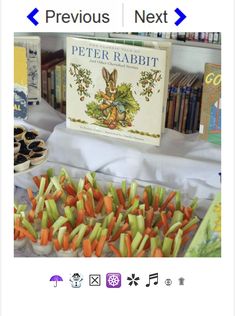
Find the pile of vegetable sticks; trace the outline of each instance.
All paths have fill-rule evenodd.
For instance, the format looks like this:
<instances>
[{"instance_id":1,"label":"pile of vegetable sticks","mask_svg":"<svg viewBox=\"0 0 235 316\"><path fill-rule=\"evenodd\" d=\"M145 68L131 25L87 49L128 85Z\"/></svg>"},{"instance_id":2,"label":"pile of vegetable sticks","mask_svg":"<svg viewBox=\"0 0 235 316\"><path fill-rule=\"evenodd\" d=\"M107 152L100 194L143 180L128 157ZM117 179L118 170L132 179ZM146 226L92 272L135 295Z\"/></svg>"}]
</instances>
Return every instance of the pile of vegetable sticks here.
<instances>
[{"instance_id":1,"label":"pile of vegetable sticks","mask_svg":"<svg viewBox=\"0 0 235 316\"><path fill-rule=\"evenodd\" d=\"M53 242L55 252L62 251L76 251L78 256L93 257L109 256L126 257L177 257L181 249L191 237L191 233L197 229L200 220L194 214L197 204L196 197L189 206L182 205L180 192L173 191L167 194L163 187L146 186L140 196L137 191L137 182L132 182L129 187L124 179L119 187L110 184L105 192L98 186L95 172L89 172L77 182L72 179L66 170L62 168L59 175L55 176L53 170L49 169L45 175L32 177L38 189L35 194L31 188L26 189L31 207L27 212L27 205L15 205L14 226L14 240L26 238L33 242L38 242L42 247L46 246L49 242Z\"/></svg>"}]
</instances>

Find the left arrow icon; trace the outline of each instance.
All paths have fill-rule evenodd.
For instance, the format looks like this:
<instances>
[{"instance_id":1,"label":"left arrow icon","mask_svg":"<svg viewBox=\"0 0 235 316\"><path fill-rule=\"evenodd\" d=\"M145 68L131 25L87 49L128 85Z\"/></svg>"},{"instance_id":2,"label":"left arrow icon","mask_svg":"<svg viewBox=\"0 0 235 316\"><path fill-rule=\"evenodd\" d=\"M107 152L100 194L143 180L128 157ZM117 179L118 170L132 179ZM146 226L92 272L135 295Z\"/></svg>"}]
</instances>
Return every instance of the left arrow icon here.
<instances>
[{"instance_id":1,"label":"left arrow icon","mask_svg":"<svg viewBox=\"0 0 235 316\"><path fill-rule=\"evenodd\" d=\"M32 10L27 16L28 19L36 26L40 23L33 17L40 11L36 8Z\"/></svg>"}]
</instances>

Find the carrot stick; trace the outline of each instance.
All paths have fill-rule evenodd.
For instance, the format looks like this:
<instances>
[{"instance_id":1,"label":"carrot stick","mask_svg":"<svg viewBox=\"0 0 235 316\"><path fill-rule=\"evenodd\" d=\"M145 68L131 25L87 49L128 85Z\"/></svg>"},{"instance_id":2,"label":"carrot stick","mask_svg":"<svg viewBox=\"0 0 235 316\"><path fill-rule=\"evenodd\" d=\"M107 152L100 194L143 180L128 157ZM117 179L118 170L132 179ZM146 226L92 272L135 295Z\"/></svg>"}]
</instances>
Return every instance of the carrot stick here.
<instances>
[{"instance_id":1,"label":"carrot stick","mask_svg":"<svg viewBox=\"0 0 235 316\"><path fill-rule=\"evenodd\" d=\"M175 210L175 207L173 203L169 203L168 206L168 210L172 212L172 214Z\"/></svg>"},{"instance_id":2,"label":"carrot stick","mask_svg":"<svg viewBox=\"0 0 235 316\"><path fill-rule=\"evenodd\" d=\"M56 201L58 201L61 196L62 196L63 192L62 190L61 190L57 192L53 195L53 199Z\"/></svg>"},{"instance_id":3,"label":"carrot stick","mask_svg":"<svg viewBox=\"0 0 235 316\"><path fill-rule=\"evenodd\" d=\"M124 207L121 203L118 207L118 208L115 214L116 218L118 218L119 214L123 211Z\"/></svg>"},{"instance_id":4,"label":"carrot stick","mask_svg":"<svg viewBox=\"0 0 235 316\"><path fill-rule=\"evenodd\" d=\"M159 196L157 193L154 200L154 206L153 204L154 211L157 211L159 207Z\"/></svg>"},{"instance_id":5,"label":"carrot stick","mask_svg":"<svg viewBox=\"0 0 235 316\"><path fill-rule=\"evenodd\" d=\"M100 213L102 209L104 202L104 201L103 197L99 199L96 205L95 209L95 213Z\"/></svg>"},{"instance_id":6,"label":"carrot stick","mask_svg":"<svg viewBox=\"0 0 235 316\"><path fill-rule=\"evenodd\" d=\"M167 214L166 214L168 219L172 217L173 214L172 211L168 211Z\"/></svg>"},{"instance_id":7,"label":"carrot stick","mask_svg":"<svg viewBox=\"0 0 235 316\"><path fill-rule=\"evenodd\" d=\"M86 183L84 186L85 190L87 191L91 188L91 184L90 183Z\"/></svg>"},{"instance_id":8,"label":"carrot stick","mask_svg":"<svg viewBox=\"0 0 235 316\"><path fill-rule=\"evenodd\" d=\"M31 201L35 198L34 197L33 193L32 188L27 188L27 193L30 201Z\"/></svg>"},{"instance_id":9,"label":"carrot stick","mask_svg":"<svg viewBox=\"0 0 235 316\"><path fill-rule=\"evenodd\" d=\"M192 213L192 209L188 207L185 207L184 212L186 219L188 219L188 221L191 217Z\"/></svg>"},{"instance_id":10,"label":"carrot stick","mask_svg":"<svg viewBox=\"0 0 235 316\"><path fill-rule=\"evenodd\" d=\"M146 212L146 216L145 225L146 227L150 227L152 226L152 222L154 215L153 209L152 208Z\"/></svg>"},{"instance_id":11,"label":"carrot stick","mask_svg":"<svg viewBox=\"0 0 235 316\"><path fill-rule=\"evenodd\" d=\"M14 229L14 239L15 241L18 237L20 232L19 231Z\"/></svg>"},{"instance_id":12,"label":"carrot stick","mask_svg":"<svg viewBox=\"0 0 235 316\"><path fill-rule=\"evenodd\" d=\"M147 191L144 191L143 196L143 201L145 205L145 210L149 210L149 204Z\"/></svg>"},{"instance_id":13,"label":"carrot stick","mask_svg":"<svg viewBox=\"0 0 235 316\"><path fill-rule=\"evenodd\" d=\"M28 218L31 223L34 221L35 211L36 210L31 209L28 214Z\"/></svg>"},{"instance_id":14,"label":"carrot stick","mask_svg":"<svg viewBox=\"0 0 235 316\"><path fill-rule=\"evenodd\" d=\"M15 226L15 229L24 234L25 236L26 237L32 241L32 242L36 242L36 241L35 237L24 228L19 226Z\"/></svg>"},{"instance_id":15,"label":"carrot stick","mask_svg":"<svg viewBox=\"0 0 235 316\"><path fill-rule=\"evenodd\" d=\"M139 252L136 256L137 257L143 257L145 253L145 250L143 250Z\"/></svg>"},{"instance_id":16,"label":"carrot stick","mask_svg":"<svg viewBox=\"0 0 235 316\"><path fill-rule=\"evenodd\" d=\"M125 237L125 241L127 248L127 257L131 257L132 256L131 247L131 238L129 234L126 234Z\"/></svg>"},{"instance_id":17,"label":"carrot stick","mask_svg":"<svg viewBox=\"0 0 235 316\"><path fill-rule=\"evenodd\" d=\"M120 252L115 246L110 243L108 245L111 251L118 257L122 257Z\"/></svg>"},{"instance_id":18,"label":"carrot stick","mask_svg":"<svg viewBox=\"0 0 235 316\"><path fill-rule=\"evenodd\" d=\"M188 223L188 219L184 219L182 222L181 227L183 227Z\"/></svg>"},{"instance_id":19,"label":"carrot stick","mask_svg":"<svg viewBox=\"0 0 235 316\"><path fill-rule=\"evenodd\" d=\"M98 242L98 240L96 239L94 240L93 241L91 245L92 252L96 249Z\"/></svg>"},{"instance_id":20,"label":"carrot stick","mask_svg":"<svg viewBox=\"0 0 235 316\"><path fill-rule=\"evenodd\" d=\"M198 225L199 224L194 224L191 226L183 232L183 235L185 235L192 231L197 229Z\"/></svg>"},{"instance_id":21,"label":"carrot stick","mask_svg":"<svg viewBox=\"0 0 235 316\"><path fill-rule=\"evenodd\" d=\"M40 181L39 177L35 176L34 175L33 180L34 182L39 189L40 186Z\"/></svg>"},{"instance_id":22,"label":"carrot stick","mask_svg":"<svg viewBox=\"0 0 235 316\"><path fill-rule=\"evenodd\" d=\"M53 239L53 242L55 250L58 251L60 250L60 245L58 239Z\"/></svg>"},{"instance_id":23,"label":"carrot stick","mask_svg":"<svg viewBox=\"0 0 235 316\"><path fill-rule=\"evenodd\" d=\"M49 230L48 228L42 228L41 231L41 235L40 244L42 245L46 245L48 244Z\"/></svg>"},{"instance_id":24,"label":"carrot stick","mask_svg":"<svg viewBox=\"0 0 235 316\"><path fill-rule=\"evenodd\" d=\"M73 184L66 184L64 190L65 188L65 190L69 195L76 196L76 192L73 186L71 185Z\"/></svg>"},{"instance_id":25,"label":"carrot stick","mask_svg":"<svg viewBox=\"0 0 235 316\"><path fill-rule=\"evenodd\" d=\"M52 223L49 223L49 218L48 221L48 226L50 227L49 230L49 238L48 236L49 241L51 241L53 237L53 230Z\"/></svg>"},{"instance_id":26,"label":"carrot stick","mask_svg":"<svg viewBox=\"0 0 235 316\"><path fill-rule=\"evenodd\" d=\"M103 198L103 196L102 191L101 193L98 189L94 189L92 190L93 192L94 199L98 201L102 198Z\"/></svg>"},{"instance_id":27,"label":"carrot stick","mask_svg":"<svg viewBox=\"0 0 235 316\"><path fill-rule=\"evenodd\" d=\"M116 217L113 217L108 226L107 239L108 241L110 237L114 226L116 221Z\"/></svg>"},{"instance_id":28,"label":"carrot stick","mask_svg":"<svg viewBox=\"0 0 235 316\"><path fill-rule=\"evenodd\" d=\"M85 193L81 191L81 192L77 194L77 198L79 201L83 199L83 194Z\"/></svg>"},{"instance_id":29,"label":"carrot stick","mask_svg":"<svg viewBox=\"0 0 235 316\"><path fill-rule=\"evenodd\" d=\"M19 234L18 238L21 239L25 238L25 234L23 232L19 232Z\"/></svg>"},{"instance_id":30,"label":"carrot stick","mask_svg":"<svg viewBox=\"0 0 235 316\"><path fill-rule=\"evenodd\" d=\"M35 198L31 201L32 209L34 209L35 211L37 204L37 202Z\"/></svg>"},{"instance_id":31,"label":"carrot stick","mask_svg":"<svg viewBox=\"0 0 235 316\"><path fill-rule=\"evenodd\" d=\"M59 180L60 184L63 184L65 180L65 176L64 175L60 177L60 182Z\"/></svg>"},{"instance_id":32,"label":"carrot stick","mask_svg":"<svg viewBox=\"0 0 235 316\"><path fill-rule=\"evenodd\" d=\"M160 248L156 248L154 252L153 257L163 257L163 254L161 249Z\"/></svg>"},{"instance_id":33,"label":"carrot stick","mask_svg":"<svg viewBox=\"0 0 235 316\"><path fill-rule=\"evenodd\" d=\"M88 216L93 217L95 217L94 210L91 202L87 196L87 200L86 198L84 205L85 203L85 209L88 215Z\"/></svg>"},{"instance_id":34,"label":"carrot stick","mask_svg":"<svg viewBox=\"0 0 235 316\"><path fill-rule=\"evenodd\" d=\"M104 203L106 211L108 214L112 212L112 208L113 198L110 196L105 196L104 199Z\"/></svg>"},{"instance_id":35,"label":"carrot stick","mask_svg":"<svg viewBox=\"0 0 235 316\"><path fill-rule=\"evenodd\" d=\"M66 222L63 226L67 228L67 232L71 233L73 229L73 228L70 222Z\"/></svg>"},{"instance_id":36,"label":"carrot stick","mask_svg":"<svg viewBox=\"0 0 235 316\"><path fill-rule=\"evenodd\" d=\"M68 195L66 199L66 203L65 204L69 206L75 206L77 201L77 198L72 195Z\"/></svg>"},{"instance_id":37,"label":"carrot stick","mask_svg":"<svg viewBox=\"0 0 235 316\"><path fill-rule=\"evenodd\" d=\"M120 234L124 232L129 228L129 224L127 223L125 223L115 234L111 239L110 241L115 241L119 238Z\"/></svg>"},{"instance_id":38,"label":"carrot stick","mask_svg":"<svg viewBox=\"0 0 235 316\"><path fill-rule=\"evenodd\" d=\"M164 202L162 204L160 208L160 211L165 209L171 200L175 197L176 193L177 192L174 191L170 192L168 196Z\"/></svg>"},{"instance_id":39,"label":"carrot stick","mask_svg":"<svg viewBox=\"0 0 235 316\"><path fill-rule=\"evenodd\" d=\"M117 189L116 190L117 194L119 202L119 203L125 207L125 201L122 190L123 189L119 188Z\"/></svg>"},{"instance_id":40,"label":"carrot stick","mask_svg":"<svg viewBox=\"0 0 235 316\"><path fill-rule=\"evenodd\" d=\"M71 247L70 245L72 251L75 251L76 249L76 243L79 236L78 234L76 235L75 236L72 241L71 243Z\"/></svg>"},{"instance_id":41,"label":"carrot stick","mask_svg":"<svg viewBox=\"0 0 235 316\"><path fill-rule=\"evenodd\" d=\"M95 252L97 257L100 257L102 253L104 245L105 245L106 237L104 234L103 236L101 236L98 242Z\"/></svg>"},{"instance_id":42,"label":"carrot stick","mask_svg":"<svg viewBox=\"0 0 235 316\"><path fill-rule=\"evenodd\" d=\"M89 239L85 239L84 241L83 239L83 253L85 257L91 257L92 253L92 248L91 243Z\"/></svg>"},{"instance_id":43,"label":"carrot stick","mask_svg":"<svg viewBox=\"0 0 235 316\"><path fill-rule=\"evenodd\" d=\"M76 224L77 226L82 223L83 223L84 220L85 210L78 210L77 213L77 217Z\"/></svg>"},{"instance_id":44,"label":"carrot stick","mask_svg":"<svg viewBox=\"0 0 235 316\"><path fill-rule=\"evenodd\" d=\"M63 239L63 250L65 251L69 249L69 232L66 231L64 234Z\"/></svg>"}]
</instances>

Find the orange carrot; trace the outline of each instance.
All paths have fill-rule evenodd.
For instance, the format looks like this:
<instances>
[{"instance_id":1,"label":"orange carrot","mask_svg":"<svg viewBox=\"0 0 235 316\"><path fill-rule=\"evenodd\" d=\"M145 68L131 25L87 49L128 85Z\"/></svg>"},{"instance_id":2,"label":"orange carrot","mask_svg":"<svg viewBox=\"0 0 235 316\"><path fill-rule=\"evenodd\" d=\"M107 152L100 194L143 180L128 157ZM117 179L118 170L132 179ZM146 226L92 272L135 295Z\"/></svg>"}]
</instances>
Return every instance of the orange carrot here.
<instances>
[{"instance_id":1,"label":"orange carrot","mask_svg":"<svg viewBox=\"0 0 235 316\"><path fill-rule=\"evenodd\" d=\"M64 175L60 177L60 182L59 180L60 184L63 184L65 180L65 176Z\"/></svg>"},{"instance_id":2,"label":"orange carrot","mask_svg":"<svg viewBox=\"0 0 235 316\"><path fill-rule=\"evenodd\" d=\"M46 245L48 244L49 230L48 228L42 228L41 231L41 235L40 244L42 245Z\"/></svg>"},{"instance_id":3,"label":"orange carrot","mask_svg":"<svg viewBox=\"0 0 235 316\"><path fill-rule=\"evenodd\" d=\"M184 219L181 224L181 227L183 227L188 223L188 219Z\"/></svg>"},{"instance_id":4,"label":"orange carrot","mask_svg":"<svg viewBox=\"0 0 235 316\"><path fill-rule=\"evenodd\" d=\"M175 197L176 193L177 192L174 191L170 192L168 196L164 202L162 204L160 208L160 211L164 210L172 199Z\"/></svg>"},{"instance_id":5,"label":"orange carrot","mask_svg":"<svg viewBox=\"0 0 235 316\"><path fill-rule=\"evenodd\" d=\"M98 242L95 252L97 257L100 257L102 254L103 248L105 244L106 238L106 236L104 235L102 236L101 236Z\"/></svg>"},{"instance_id":6,"label":"orange carrot","mask_svg":"<svg viewBox=\"0 0 235 316\"><path fill-rule=\"evenodd\" d=\"M30 201L31 201L35 198L34 197L33 193L32 188L27 188L27 193Z\"/></svg>"},{"instance_id":7,"label":"orange carrot","mask_svg":"<svg viewBox=\"0 0 235 316\"><path fill-rule=\"evenodd\" d=\"M98 201L102 198L103 198L103 196L102 192L101 192L97 189L93 189L92 192L93 190L93 195L95 200Z\"/></svg>"},{"instance_id":8,"label":"orange carrot","mask_svg":"<svg viewBox=\"0 0 235 316\"><path fill-rule=\"evenodd\" d=\"M82 223L83 223L84 220L85 210L81 210L83 209L77 211L77 217L76 224L77 226Z\"/></svg>"},{"instance_id":9,"label":"orange carrot","mask_svg":"<svg viewBox=\"0 0 235 316\"><path fill-rule=\"evenodd\" d=\"M25 238L25 234L23 232L19 232L19 234L18 238L20 239L24 239Z\"/></svg>"},{"instance_id":10,"label":"orange carrot","mask_svg":"<svg viewBox=\"0 0 235 316\"><path fill-rule=\"evenodd\" d=\"M73 228L70 222L66 222L63 226L67 228L67 232L71 233L73 229Z\"/></svg>"},{"instance_id":11,"label":"orange carrot","mask_svg":"<svg viewBox=\"0 0 235 316\"><path fill-rule=\"evenodd\" d=\"M53 239L53 241L54 247L56 251L59 251L61 247L60 246L58 239Z\"/></svg>"},{"instance_id":12,"label":"orange carrot","mask_svg":"<svg viewBox=\"0 0 235 316\"><path fill-rule=\"evenodd\" d=\"M51 241L53 237L53 229L52 224L49 226L49 223L48 224L49 228L50 226L49 231L49 236L48 237L49 241ZM48 221L49 222L49 219Z\"/></svg>"},{"instance_id":13,"label":"orange carrot","mask_svg":"<svg viewBox=\"0 0 235 316\"><path fill-rule=\"evenodd\" d=\"M153 209L152 208L146 212L145 226L147 227L151 227L152 225L152 223L154 215Z\"/></svg>"},{"instance_id":14,"label":"orange carrot","mask_svg":"<svg viewBox=\"0 0 235 316\"><path fill-rule=\"evenodd\" d=\"M28 214L28 220L32 223L34 221L35 211L36 210L31 209Z\"/></svg>"},{"instance_id":15,"label":"orange carrot","mask_svg":"<svg viewBox=\"0 0 235 316\"><path fill-rule=\"evenodd\" d=\"M76 196L76 192L72 184L66 184L64 190L65 188L65 190L69 195Z\"/></svg>"},{"instance_id":16,"label":"orange carrot","mask_svg":"<svg viewBox=\"0 0 235 316\"><path fill-rule=\"evenodd\" d=\"M16 240L19 236L19 234L20 232L14 229L14 240Z\"/></svg>"},{"instance_id":17,"label":"orange carrot","mask_svg":"<svg viewBox=\"0 0 235 316\"><path fill-rule=\"evenodd\" d=\"M68 195L66 199L66 203L65 204L69 206L75 206L77 201L77 198L72 195Z\"/></svg>"},{"instance_id":18,"label":"orange carrot","mask_svg":"<svg viewBox=\"0 0 235 316\"><path fill-rule=\"evenodd\" d=\"M104 202L104 201L103 197L99 199L96 205L95 209L95 213L100 213L102 209Z\"/></svg>"},{"instance_id":19,"label":"orange carrot","mask_svg":"<svg viewBox=\"0 0 235 316\"><path fill-rule=\"evenodd\" d=\"M123 233L129 228L129 224L127 223L125 223L115 234L111 239L110 241L116 241L119 237L121 233Z\"/></svg>"},{"instance_id":20,"label":"orange carrot","mask_svg":"<svg viewBox=\"0 0 235 316\"><path fill-rule=\"evenodd\" d=\"M77 198L79 201L83 199L83 192L81 190L81 192L77 194Z\"/></svg>"},{"instance_id":21,"label":"orange carrot","mask_svg":"<svg viewBox=\"0 0 235 316\"><path fill-rule=\"evenodd\" d=\"M15 226L15 229L19 231L19 232L24 234L25 236L26 237L32 241L32 242L36 242L36 241L35 237L24 228L19 226Z\"/></svg>"},{"instance_id":22,"label":"orange carrot","mask_svg":"<svg viewBox=\"0 0 235 316\"><path fill-rule=\"evenodd\" d=\"M88 196L90 195L88 195L86 200L85 201L85 209L87 213L87 215L91 217L95 217L93 206Z\"/></svg>"},{"instance_id":23,"label":"orange carrot","mask_svg":"<svg viewBox=\"0 0 235 316\"><path fill-rule=\"evenodd\" d=\"M84 186L84 188L87 192L91 187L91 184L90 183L86 183Z\"/></svg>"},{"instance_id":24,"label":"orange carrot","mask_svg":"<svg viewBox=\"0 0 235 316\"><path fill-rule=\"evenodd\" d=\"M61 190L57 192L53 195L53 199L56 201L58 201L61 196L62 196L63 192L62 190Z\"/></svg>"},{"instance_id":25,"label":"orange carrot","mask_svg":"<svg viewBox=\"0 0 235 316\"><path fill-rule=\"evenodd\" d=\"M183 235L185 235L192 231L197 229L198 228L198 224L194 224L191 226L183 232Z\"/></svg>"},{"instance_id":26,"label":"orange carrot","mask_svg":"<svg viewBox=\"0 0 235 316\"><path fill-rule=\"evenodd\" d=\"M119 203L125 207L125 201L122 190L123 189L119 188L117 189L116 190L117 194L119 202Z\"/></svg>"},{"instance_id":27,"label":"orange carrot","mask_svg":"<svg viewBox=\"0 0 235 316\"><path fill-rule=\"evenodd\" d=\"M121 253L120 252L113 244L109 243L108 245L110 249L117 257L121 257Z\"/></svg>"},{"instance_id":28,"label":"orange carrot","mask_svg":"<svg viewBox=\"0 0 235 316\"><path fill-rule=\"evenodd\" d=\"M131 247L131 238L129 234L126 234L125 237L125 241L127 248L127 257L131 257L132 256Z\"/></svg>"},{"instance_id":29,"label":"orange carrot","mask_svg":"<svg viewBox=\"0 0 235 316\"><path fill-rule=\"evenodd\" d=\"M72 241L70 246L72 251L75 251L76 249L76 243L79 236L78 234L76 235L75 236Z\"/></svg>"},{"instance_id":30,"label":"orange carrot","mask_svg":"<svg viewBox=\"0 0 235 316\"><path fill-rule=\"evenodd\" d=\"M175 210L175 207L173 203L169 203L167 207L170 212L171 210L172 214Z\"/></svg>"},{"instance_id":31,"label":"orange carrot","mask_svg":"<svg viewBox=\"0 0 235 316\"><path fill-rule=\"evenodd\" d=\"M66 231L64 234L63 239L63 243L62 241L63 246L63 250L65 251L69 249L69 232Z\"/></svg>"},{"instance_id":32,"label":"orange carrot","mask_svg":"<svg viewBox=\"0 0 235 316\"><path fill-rule=\"evenodd\" d=\"M96 239L94 240L93 241L91 245L92 252L96 249L98 242L98 240Z\"/></svg>"},{"instance_id":33,"label":"orange carrot","mask_svg":"<svg viewBox=\"0 0 235 316\"><path fill-rule=\"evenodd\" d=\"M83 239L83 253L85 257L91 257L92 253L92 248L91 243L89 239L85 239L84 241Z\"/></svg>"},{"instance_id":34,"label":"orange carrot","mask_svg":"<svg viewBox=\"0 0 235 316\"><path fill-rule=\"evenodd\" d=\"M145 250L140 251L139 253L137 253L136 257L143 257L145 253Z\"/></svg>"},{"instance_id":35,"label":"orange carrot","mask_svg":"<svg viewBox=\"0 0 235 316\"><path fill-rule=\"evenodd\" d=\"M113 198L110 196L105 196L104 199L104 203L106 211L108 214L112 212L112 208Z\"/></svg>"},{"instance_id":36,"label":"orange carrot","mask_svg":"<svg viewBox=\"0 0 235 316\"><path fill-rule=\"evenodd\" d=\"M172 211L168 211L167 214L166 214L168 219L172 217L173 214Z\"/></svg>"},{"instance_id":37,"label":"orange carrot","mask_svg":"<svg viewBox=\"0 0 235 316\"><path fill-rule=\"evenodd\" d=\"M154 210L154 211L158 210L159 204L159 196L157 193L154 200L154 206L153 204Z\"/></svg>"},{"instance_id":38,"label":"orange carrot","mask_svg":"<svg viewBox=\"0 0 235 316\"><path fill-rule=\"evenodd\" d=\"M118 207L118 208L115 214L116 218L118 218L119 214L123 211L124 207L121 203Z\"/></svg>"},{"instance_id":39,"label":"orange carrot","mask_svg":"<svg viewBox=\"0 0 235 316\"><path fill-rule=\"evenodd\" d=\"M149 206L148 195L147 191L144 191L143 196L143 201L145 205L145 210L149 210Z\"/></svg>"},{"instance_id":40,"label":"orange carrot","mask_svg":"<svg viewBox=\"0 0 235 316\"><path fill-rule=\"evenodd\" d=\"M163 254L161 249L160 248L156 248L154 252L153 257L163 257Z\"/></svg>"},{"instance_id":41,"label":"orange carrot","mask_svg":"<svg viewBox=\"0 0 235 316\"><path fill-rule=\"evenodd\" d=\"M116 217L113 217L108 226L107 240L109 240L110 237L114 226L116 221Z\"/></svg>"},{"instance_id":42,"label":"orange carrot","mask_svg":"<svg viewBox=\"0 0 235 316\"><path fill-rule=\"evenodd\" d=\"M39 177L35 176L34 175L33 180L34 182L39 189L40 186L40 181Z\"/></svg>"},{"instance_id":43,"label":"orange carrot","mask_svg":"<svg viewBox=\"0 0 235 316\"><path fill-rule=\"evenodd\" d=\"M188 221L191 217L192 213L192 209L189 207L185 207L184 212L186 219L188 219Z\"/></svg>"}]
</instances>

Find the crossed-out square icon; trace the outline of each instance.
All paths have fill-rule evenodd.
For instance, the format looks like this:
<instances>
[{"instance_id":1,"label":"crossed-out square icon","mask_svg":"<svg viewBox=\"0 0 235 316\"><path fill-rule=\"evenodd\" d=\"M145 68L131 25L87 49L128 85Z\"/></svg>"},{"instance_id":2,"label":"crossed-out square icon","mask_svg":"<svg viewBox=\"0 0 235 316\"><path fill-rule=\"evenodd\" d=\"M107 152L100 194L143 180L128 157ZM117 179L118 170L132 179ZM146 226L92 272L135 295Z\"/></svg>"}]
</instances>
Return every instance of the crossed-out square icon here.
<instances>
[{"instance_id":1,"label":"crossed-out square icon","mask_svg":"<svg viewBox=\"0 0 235 316\"><path fill-rule=\"evenodd\" d=\"M101 275L99 274L90 274L89 277L89 285L92 286L100 286L101 284Z\"/></svg>"}]
</instances>

